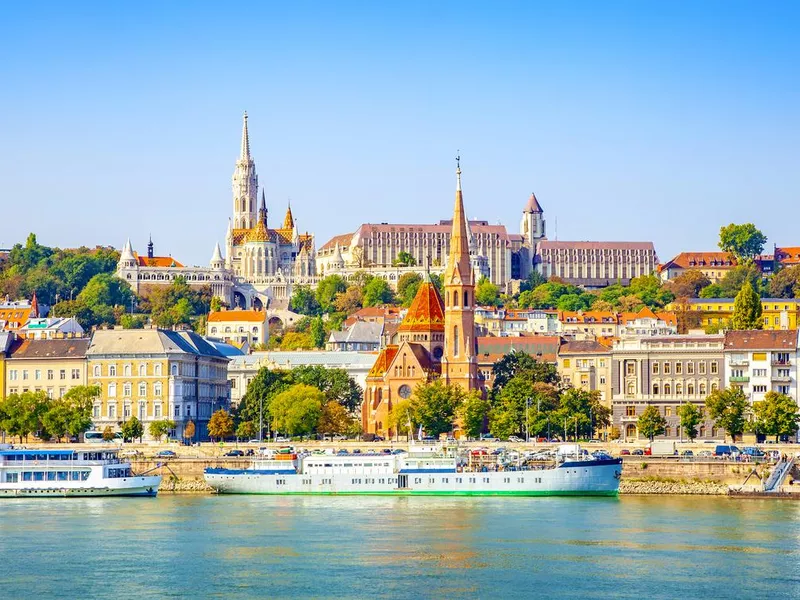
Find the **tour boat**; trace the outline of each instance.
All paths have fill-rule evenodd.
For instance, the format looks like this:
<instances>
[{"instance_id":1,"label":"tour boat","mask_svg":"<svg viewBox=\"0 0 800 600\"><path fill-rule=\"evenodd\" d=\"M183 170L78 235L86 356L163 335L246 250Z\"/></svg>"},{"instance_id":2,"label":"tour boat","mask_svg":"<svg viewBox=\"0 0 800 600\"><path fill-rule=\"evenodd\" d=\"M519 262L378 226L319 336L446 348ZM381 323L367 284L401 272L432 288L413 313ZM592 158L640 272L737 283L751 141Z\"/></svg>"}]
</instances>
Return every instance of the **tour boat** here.
<instances>
[{"instance_id":1,"label":"tour boat","mask_svg":"<svg viewBox=\"0 0 800 600\"><path fill-rule=\"evenodd\" d=\"M207 484L219 493L236 494L271 494L416 495L507 496L591 495L610 496L618 493L623 461L609 457L596 458L577 452L570 456L565 448L558 450L552 463L489 464L464 458L456 446L412 446L408 453L387 454L299 455L288 449L268 457L255 459L247 469L206 468L204 474Z\"/></svg>"},{"instance_id":2,"label":"tour boat","mask_svg":"<svg viewBox=\"0 0 800 600\"><path fill-rule=\"evenodd\" d=\"M162 478L160 475L133 475L130 464L119 460L117 450L98 450L9 449L0 451L0 497L63 497L79 496L83 497L116 496L156 496Z\"/></svg>"}]
</instances>

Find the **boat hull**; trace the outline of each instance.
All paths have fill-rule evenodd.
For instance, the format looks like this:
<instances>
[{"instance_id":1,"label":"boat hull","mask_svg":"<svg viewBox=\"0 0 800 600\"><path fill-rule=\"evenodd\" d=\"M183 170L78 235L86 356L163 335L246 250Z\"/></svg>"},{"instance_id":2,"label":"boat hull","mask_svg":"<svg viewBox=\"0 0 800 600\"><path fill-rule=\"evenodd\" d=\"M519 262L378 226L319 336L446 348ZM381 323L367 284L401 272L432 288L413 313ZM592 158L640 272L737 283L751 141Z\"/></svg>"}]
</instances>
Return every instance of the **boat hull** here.
<instances>
[{"instance_id":1,"label":"boat hull","mask_svg":"<svg viewBox=\"0 0 800 600\"><path fill-rule=\"evenodd\" d=\"M615 496L618 491L622 468L620 459L604 461L592 461L565 463L557 468L534 470L479 472L458 472L452 471L381 473L356 473L321 475L285 474L278 475L253 472L246 470L206 469L205 480L217 493L230 494L295 495L374 495L421 496Z\"/></svg>"},{"instance_id":2,"label":"boat hull","mask_svg":"<svg viewBox=\"0 0 800 600\"><path fill-rule=\"evenodd\" d=\"M162 479L161 475L110 479L90 485L63 485L69 482L52 482L56 485L45 485L50 482L36 482L41 485L35 487L7 484L0 484L0 498L36 498L59 497L96 497L119 496L152 497L156 496Z\"/></svg>"}]
</instances>

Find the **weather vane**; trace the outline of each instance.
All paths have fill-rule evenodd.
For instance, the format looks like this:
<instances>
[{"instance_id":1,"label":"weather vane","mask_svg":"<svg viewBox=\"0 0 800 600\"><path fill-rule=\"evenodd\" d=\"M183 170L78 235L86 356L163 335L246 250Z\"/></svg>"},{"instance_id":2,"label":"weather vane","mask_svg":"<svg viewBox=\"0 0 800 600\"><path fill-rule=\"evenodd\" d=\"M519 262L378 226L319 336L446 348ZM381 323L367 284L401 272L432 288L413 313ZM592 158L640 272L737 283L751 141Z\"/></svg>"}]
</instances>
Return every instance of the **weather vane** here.
<instances>
[{"instance_id":1,"label":"weather vane","mask_svg":"<svg viewBox=\"0 0 800 600\"><path fill-rule=\"evenodd\" d=\"M457 163L457 168L460 168L460 150L457 150L457 155L456 159Z\"/></svg>"}]
</instances>

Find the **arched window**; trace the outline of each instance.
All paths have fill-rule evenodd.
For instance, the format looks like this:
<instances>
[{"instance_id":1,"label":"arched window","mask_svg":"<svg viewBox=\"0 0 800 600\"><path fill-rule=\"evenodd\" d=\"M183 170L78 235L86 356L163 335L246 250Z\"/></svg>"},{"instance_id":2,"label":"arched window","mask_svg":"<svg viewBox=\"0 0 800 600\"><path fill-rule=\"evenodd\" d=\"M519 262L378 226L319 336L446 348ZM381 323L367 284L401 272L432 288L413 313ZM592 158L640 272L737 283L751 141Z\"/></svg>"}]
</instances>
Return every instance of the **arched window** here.
<instances>
[{"instance_id":1,"label":"arched window","mask_svg":"<svg viewBox=\"0 0 800 600\"><path fill-rule=\"evenodd\" d=\"M139 365L139 376L146 376L146 363L145 365L144 363Z\"/></svg>"},{"instance_id":2,"label":"arched window","mask_svg":"<svg viewBox=\"0 0 800 600\"><path fill-rule=\"evenodd\" d=\"M658 395L659 393L659 385L658 383L654 383L653 386L653 395Z\"/></svg>"},{"instance_id":3,"label":"arched window","mask_svg":"<svg viewBox=\"0 0 800 600\"><path fill-rule=\"evenodd\" d=\"M154 367L154 375L157 376L161 376L162 371L161 364L156 364Z\"/></svg>"},{"instance_id":4,"label":"arched window","mask_svg":"<svg viewBox=\"0 0 800 600\"><path fill-rule=\"evenodd\" d=\"M682 395L683 391L683 387L682 383L676 383L675 387L676 395Z\"/></svg>"},{"instance_id":5,"label":"arched window","mask_svg":"<svg viewBox=\"0 0 800 600\"><path fill-rule=\"evenodd\" d=\"M459 330L457 324L453 330L453 354L456 358L459 354ZM456 294L456 292L453 293Z\"/></svg>"},{"instance_id":6,"label":"arched window","mask_svg":"<svg viewBox=\"0 0 800 600\"><path fill-rule=\"evenodd\" d=\"M130 364L126 364L125 366L124 364L124 376L131 376L131 366Z\"/></svg>"},{"instance_id":7,"label":"arched window","mask_svg":"<svg viewBox=\"0 0 800 600\"><path fill-rule=\"evenodd\" d=\"M93 370L95 378L96 377L100 377L101 375L101 369L100 365L95 365Z\"/></svg>"},{"instance_id":8,"label":"arched window","mask_svg":"<svg viewBox=\"0 0 800 600\"><path fill-rule=\"evenodd\" d=\"M706 395L706 386L705 382L701 382L699 385L699 394L702 396Z\"/></svg>"},{"instance_id":9,"label":"arched window","mask_svg":"<svg viewBox=\"0 0 800 600\"><path fill-rule=\"evenodd\" d=\"M108 396L111 397L116 397L116 383L109 383L108 388Z\"/></svg>"},{"instance_id":10,"label":"arched window","mask_svg":"<svg viewBox=\"0 0 800 600\"><path fill-rule=\"evenodd\" d=\"M701 438L706 436L706 429L704 425L701 425L699 429L699 437L701 437Z\"/></svg>"},{"instance_id":11,"label":"arched window","mask_svg":"<svg viewBox=\"0 0 800 600\"><path fill-rule=\"evenodd\" d=\"M147 394L147 384L143 382L141 382L138 387L139 397L145 397Z\"/></svg>"},{"instance_id":12,"label":"arched window","mask_svg":"<svg viewBox=\"0 0 800 600\"><path fill-rule=\"evenodd\" d=\"M116 365L110 365L108 368L108 374L113 377L117 375Z\"/></svg>"},{"instance_id":13,"label":"arched window","mask_svg":"<svg viewBox=\"0 0 800 600\"><path fill-rule=\"evenodd\" d=\"M463 294L463 305L464 307L468 307L470 304L469 305L469 300L468 291L465 290Z\"/></svg>"},{"instance_id":14,"label":"arched window","mask_svg":"<svg viewBox=\"0 0 800 600\"><path fill-rule=\"evenodd\" d=\"M711 390L712 392L717 390L718 388L718 384L715 382L714 381L711 385Z\"/></svg>"},{"instance_id":15,"label":"arched window","mask_svg":"<svg viewBox=\"0 0 800 600\"><path fill-rule=\"evenodd\" d=\"M671 435L671 429L668 425L666 428L665 426L664 434L662 434L666 437L670 437Z\"/></svg>"},{"instance_id":16,"label":"arched window","mask_svg":"<svg viewBox=\"0 0 800 600\"><path fill-rule=\"evenodd\" d=\"M687 383L687 395L689 395L691 396L695 394L695 386L693 383L689 383L688 385Z\"/></svg>"},{"instance_id":17,"label":"arched window","mask_svg":"<svg viewBox=\"0 0 800 600\"><path fill-rule=\"evenodd\" d=\"M665 383L664 386L664 394L668 396L669 395L671 395L671 384L667 383Z\"/></svg>"},{"instance_id":18,"label":"arched window","mask_svg":"<svg viewBox=\"0 0 800 600\"><path fill-rule=\"evenodd\" d=\"M162 386L161 382L156 382L153 387L154 395L159 398L162 394Z\"/></svg>"},{"instance_id":19,"label":"arched window","mask_svg":"<svg viewBox=\"0 0 800 600\"><path fill-rule=\"evenodd\" d=\"M636 391L636 386L634 382L629 382L627 385L627 393L630 397L631 396L635 395Z\"/></svg>"},{"instance_id":20,"label":"arched window","mask_svg":"<svg viewBox=\"0 0 800 600\"><path fill-rule=\"evenodd\" d=\"M177 364L173 364L171 368L171 373L173 376L177 376L178 374L178 366Z\"/></svg>"},{"instance_id":21,"label":"arched window","mask_svg":"<svg viewBox=\"0 0 800 600\"><path fill-rule=\"evenodd\" d=\"M130 397L132 394L132 384L128 382L127 382L123 384L123 396L126 397Z\"/></svg>"},{"instance_id":22,"label":"arched window","mask_svg":"<svg viewBox=\"0 0 800 600\"><path fill-rule=\"evenodd\" d=\"M217 328L212 326L211 331L212 334L216 334L217 332Z\"/></svg>"},{"instance_id":23,"label":"arched window","mask_svg":"<svg viewBox=\"0 0 800 600\"><path fill-rule=\"evenodd\" d=\"M453 295L453 306L456 307L458 306L458 292L456 291L454 291L452 297Z\"/></svg>"}]
</instances>

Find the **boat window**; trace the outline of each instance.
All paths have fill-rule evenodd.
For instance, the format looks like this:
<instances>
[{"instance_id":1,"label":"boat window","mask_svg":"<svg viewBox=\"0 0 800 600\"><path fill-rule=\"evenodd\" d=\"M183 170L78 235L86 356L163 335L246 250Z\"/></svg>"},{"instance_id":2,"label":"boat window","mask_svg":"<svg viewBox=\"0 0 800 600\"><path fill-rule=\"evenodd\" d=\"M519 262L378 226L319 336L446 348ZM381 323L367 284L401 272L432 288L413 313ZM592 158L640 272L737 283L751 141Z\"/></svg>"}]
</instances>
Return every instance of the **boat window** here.
<instances>
[{"instance_id":1,"label":"boat window","mask_svg":"<svg viewBox=\"0 0 800 600\"><path fill-rule=\"evenodd\" d=\"M70 472L70 480L75 481L77 481L79 478L80 472L78 471L74 471Z\"/></svg>"},{"instance_id":2,"label":"boat window","mask_svg":"<svg viewBox=\"0 0 800 600\"><path fill-rule=\"evenodd\" d=\"M61 471L57 473L57 479L60 481L66 481L68 477L68 475L66 471Z\"/></svg>"},{"instance_id":3,"label":"boat window","mask_svg":"<svg viewBox=\"0 0 800 600\"><path fill-rule=\"evenodd\" d=\"M32 479L32 472L24 472L23 475L23 481L31 481Z\"/></svg>"},{"instance_id":4,"label":"boat window","mask_svg":"<svg viewBox=\"0 0 800 600\"><path fill-rule=\"evenodd\" d=\"M56 472L54 471L49 471L46 473L46 477L47 481L55 481L56 479Z\"/></svg>"},{"instance_id":5,"label":"boat window","mask_svg":"<svg viewBox=\"0 0 800 600\"><path fill-rule=\"evenodd\" d=\"M18 481L18 473L14 472L15 473L7 473L6 476L6 482L13 483L19 482Z\"/></svg>"},{"instance_id":6,"label":"boat window","mask_svg":"<svg viewBox=\"0 0 800 600\"><path fill-rule=\"evenodd\" d=\"M40 471L38 471L33 473L34 477L34 481L43 481L44 479L44 472Z\"/></svg>"}]
</instances>

